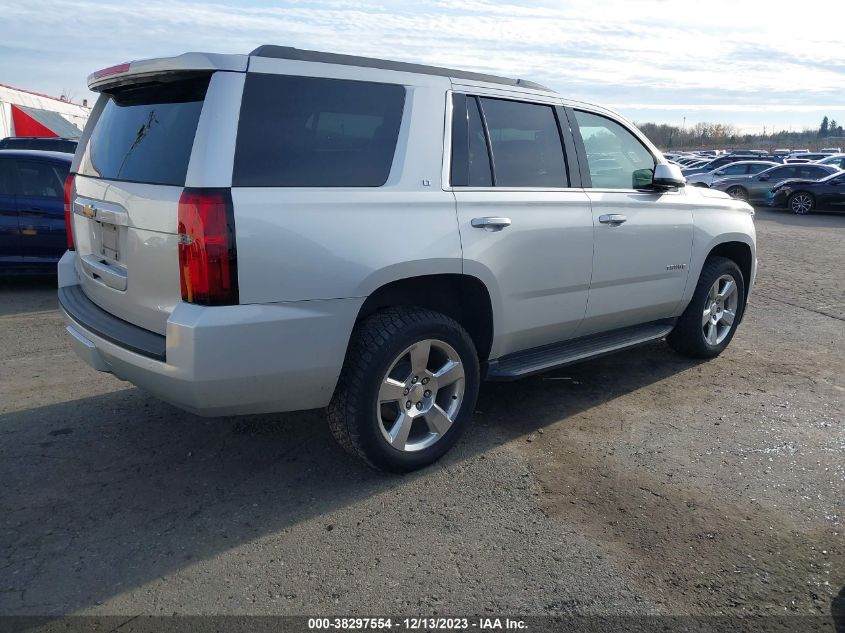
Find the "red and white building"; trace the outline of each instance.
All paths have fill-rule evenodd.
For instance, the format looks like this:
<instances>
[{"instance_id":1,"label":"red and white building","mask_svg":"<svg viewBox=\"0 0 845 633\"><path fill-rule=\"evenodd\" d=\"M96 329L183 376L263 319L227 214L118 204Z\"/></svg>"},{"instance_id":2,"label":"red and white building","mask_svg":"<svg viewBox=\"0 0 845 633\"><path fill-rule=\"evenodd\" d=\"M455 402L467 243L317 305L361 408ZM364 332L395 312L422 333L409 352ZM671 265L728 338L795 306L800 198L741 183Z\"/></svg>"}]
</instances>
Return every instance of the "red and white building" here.
<instances>
[{"instance_id":1,"label":"red and white building","mask_svg":"<svg viewBox=\"0 0 845 633\"><path fill-rule=\"evenodd\" d=\"M87 105L79 105L57 98L0 84L0 138L11 136L30 136L75 138L79 137L91 110Z\"/></svg>"}]
</instances>

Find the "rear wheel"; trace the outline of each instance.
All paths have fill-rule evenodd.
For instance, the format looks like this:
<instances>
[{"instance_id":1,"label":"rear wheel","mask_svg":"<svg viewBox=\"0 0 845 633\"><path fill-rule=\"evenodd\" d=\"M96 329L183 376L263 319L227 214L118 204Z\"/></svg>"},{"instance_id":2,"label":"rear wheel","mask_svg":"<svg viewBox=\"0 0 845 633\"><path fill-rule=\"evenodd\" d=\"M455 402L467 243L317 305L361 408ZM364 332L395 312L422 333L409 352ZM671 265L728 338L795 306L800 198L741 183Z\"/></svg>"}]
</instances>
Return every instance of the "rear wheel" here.
<instances>
[{"instance_id":1,"label":"rear wheel","mask_svg":"<svg viewBox=\"0 0 845 633\"><path fill-rule=\"evenodd\" d=\"M670 345L679 353L698 358L711 358L720 354L730 342L741 319L744 308L745 287L742 274L735 261L722 257L710 257L705 264L692 299L667 339Z\"/></svg>"},{"instance_id":2,"label":"rear wheel","mask_svg":"<svg viewBox=\"0 0 845 633\"><path fill-rule=\"evenodd\" d=\"M747 190L743 187L739 186L732 186L727 189L726 193L732 197L739 200L747 202L748 200L748 194Z\"/></svg>"},{"instance_id":3,"label":"rear wheel","mask_svg":"<svg viewBox=\"0 0 845 633\"><path fill-rule=\"evenodd\" d=\"M807 214L812 212L815 206L815 202L814 198L811 194L804 192L796 192L791 195L788 201L788 205L791 211L796 214L801 215Z\"/></svg>"},{"instance_id":4,"label":"rear wheel","mask_svg":"<svg viewBox=\"0 0 845 633\"><path fill-rule=\"evenodd\" d=\"M367 318L356 326L336 389L328 409L330 428L337 441L347 450L377 468L395 472L406 472L427 466L437 460L453 446L469 422L478 392L480 377L479 364L474 344L465 330L454 319L423 308L390 308Z\"/></svg>"}]
</instances>

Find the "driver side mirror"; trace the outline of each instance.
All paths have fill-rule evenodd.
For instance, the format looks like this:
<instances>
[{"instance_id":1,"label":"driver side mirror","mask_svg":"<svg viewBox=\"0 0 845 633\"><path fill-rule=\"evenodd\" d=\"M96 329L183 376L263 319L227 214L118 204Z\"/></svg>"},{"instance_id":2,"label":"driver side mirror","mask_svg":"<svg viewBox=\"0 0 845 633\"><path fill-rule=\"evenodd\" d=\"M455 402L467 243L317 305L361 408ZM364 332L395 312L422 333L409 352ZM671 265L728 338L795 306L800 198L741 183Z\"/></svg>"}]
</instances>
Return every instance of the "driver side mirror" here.
<instances>
[{"instance_id":1,"label":"driver side mirror","mask_svg":"<svg viewBox=\"0 0 845 633\"><path fill-rule=\"evenodd\" d=\"M768 174L761 174L758 178L758 180L762 181L766 181L770 180L770 175Z\"/></svg>"},{"instance_id":2,"label":"driver side mirror","mask_svg":"<svg viewBox=\"0 0 845 633\"><path fill-rule=\"evenodd\" d=\"M650 184L652 188L660 190L670 189L685 186L686 182L686 178L682 175L681 171L677 166L663 163L658 163L654 169ZM639 171L646 171L651 172L651 170L636 170Z\"/></svg>"}]
</instances>

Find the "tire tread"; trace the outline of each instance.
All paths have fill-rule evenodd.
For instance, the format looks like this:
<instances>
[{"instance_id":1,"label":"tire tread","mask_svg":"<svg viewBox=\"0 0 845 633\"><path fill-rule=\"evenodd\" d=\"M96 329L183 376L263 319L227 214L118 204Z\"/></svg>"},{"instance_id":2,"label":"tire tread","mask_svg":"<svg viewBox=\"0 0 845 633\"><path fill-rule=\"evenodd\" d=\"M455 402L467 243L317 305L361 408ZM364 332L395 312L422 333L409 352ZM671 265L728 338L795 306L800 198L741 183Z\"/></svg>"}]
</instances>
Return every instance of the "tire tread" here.
<instances>
[{"instance_id":1,"label":"tire tread","mask_svg":"<svg viewBox=\"0 0 845 633\"><path fill-rule=\"evenodd\" d=\"M441 313L425 308L400 306L384 309L362 320L354 328L335 392L327 410L327 415L330 431L340 446L350 454L361 459L375 469L384 469L381 465L375 463L365 452L360 432L354 421L363 419L367 413L361 410L360 401L352 395L365 391L365 378L372 369L379 351L390 345L391 341L405 329L414 324L439 324L455 329L471 343L471 339L464 329L453 319Z\"/></svg>"}]
</instances>

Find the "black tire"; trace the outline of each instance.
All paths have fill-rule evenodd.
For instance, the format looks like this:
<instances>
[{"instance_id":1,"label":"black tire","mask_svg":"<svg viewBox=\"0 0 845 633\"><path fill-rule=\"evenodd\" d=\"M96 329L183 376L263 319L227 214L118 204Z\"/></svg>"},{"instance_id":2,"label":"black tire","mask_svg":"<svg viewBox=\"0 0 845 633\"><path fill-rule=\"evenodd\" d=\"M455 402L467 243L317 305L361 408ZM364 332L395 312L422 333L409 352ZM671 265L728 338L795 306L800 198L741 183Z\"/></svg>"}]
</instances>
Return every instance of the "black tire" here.
<instances>
[{"instance_id":1,"label":"black tire","mask_svg":"<svg viewBox=\"0 0 845 633\"><path fill-rule=\"evenodd\" d=\"M381 311L358 323L353 331L346 357L334 394L328 408L328 419L331 432L341 446L376 469L394 472L408 472L430 465L452 448L468 425L474 409L480 382L479 361L473 341L461 325L443 314L426 309L411 307L397 307ZM463 399L450 427L434 444L413 452L398 450L391 445L384 436L378 414L377 401L382 380L399 354L413 344L428 339L434 339L445 342L457 352L464 369Z\"/></svg>"},{"instance_id":2,"label":"black tire","mask_svg":"<svg viewBox=\"0 0 845 633\"><path fill-rule=\"evenodd\" d=\"M731 186L725 192L733 198L743 201L748 202L749 198L748 191L744 187L740 186Z\"/></svg>"},{"instance_id":3,"label":"black tire","mask_svg":"<svg viewBox=\"0 0 845 633\"><path fill-rule=\"evenodd\" d=\"M698 358L712 358L718 356L730 343L742 318L745 307L745 284L741 271L735 261L719 256L709 257L704 265L691 301L667 338L669 345L677 352L687 356ZM706 340L702 319L710 301L709 297L710 289L723 275L730 275L737 285L738 300L734 319L726 336L715 346Z\"/></svg>"},{"instance_id":4,"label":"black tire","mask_svg":"<svg viewBox=\"0 0 845 633\"><path fill-rule=\"evenodd\" d=\"M815 208L815 199L813 195L804 191L799 191L790 195L786 206L794 213L798 215L810 214ZM805 203L800 204L801 200Z\"/></svg>"}]
</instances>

